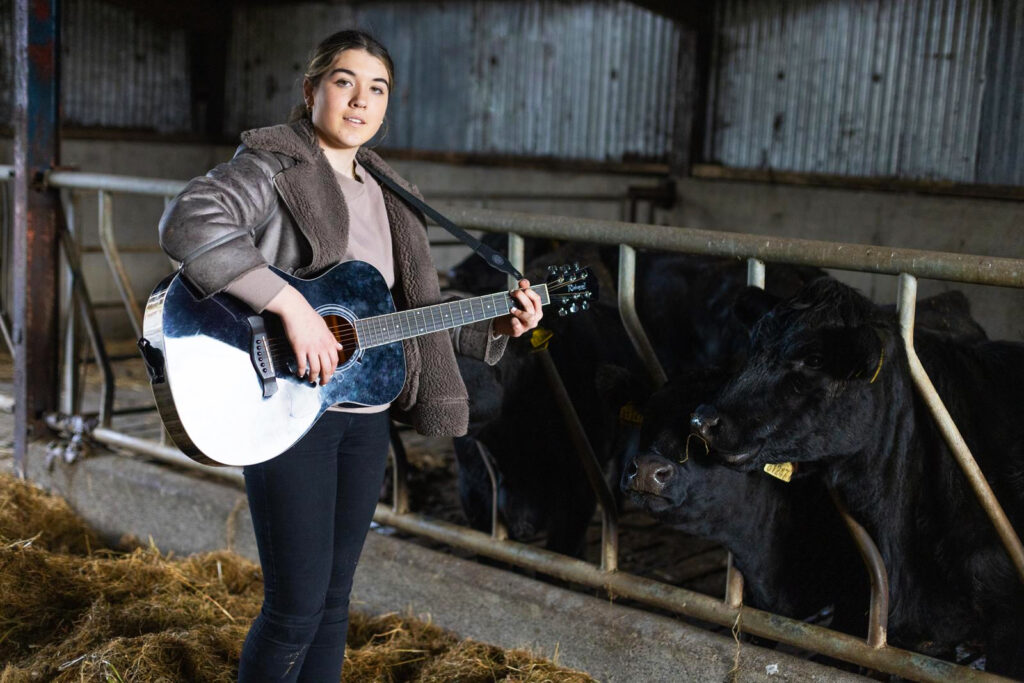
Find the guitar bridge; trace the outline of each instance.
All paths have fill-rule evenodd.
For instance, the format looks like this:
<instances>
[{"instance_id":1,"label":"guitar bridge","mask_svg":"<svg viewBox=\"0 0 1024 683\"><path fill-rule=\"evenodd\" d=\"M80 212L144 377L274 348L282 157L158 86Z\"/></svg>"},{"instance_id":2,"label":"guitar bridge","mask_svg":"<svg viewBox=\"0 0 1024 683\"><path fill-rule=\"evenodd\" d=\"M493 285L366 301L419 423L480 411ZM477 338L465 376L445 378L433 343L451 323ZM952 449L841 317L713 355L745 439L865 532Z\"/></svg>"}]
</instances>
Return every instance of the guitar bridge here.
<instances>
[{"instance_id":1,"label":"guitar bridge","mask_svg":"<svg viewBox=\"0 0 1024 683\"><path fill-rule=\"evenodd\" d=\"M268 338L263 319L259 316L249 316L247 320L252 331L250 350L250 357L260 382L264 398L270 398L277 390L276 374L273 362L268 346Z\"/></svg>"}]
</instances>

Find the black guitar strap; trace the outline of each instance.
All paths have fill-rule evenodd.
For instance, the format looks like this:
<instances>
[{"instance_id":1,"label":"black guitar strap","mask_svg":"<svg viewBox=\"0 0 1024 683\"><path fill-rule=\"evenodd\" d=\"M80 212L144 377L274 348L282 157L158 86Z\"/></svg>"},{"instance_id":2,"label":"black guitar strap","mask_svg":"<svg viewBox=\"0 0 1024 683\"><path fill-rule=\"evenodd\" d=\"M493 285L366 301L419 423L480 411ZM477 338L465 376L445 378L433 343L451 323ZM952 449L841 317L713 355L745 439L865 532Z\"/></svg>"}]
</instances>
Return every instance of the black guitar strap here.
<instances>
[{"instance_id":1,"label":"black guitar strap","mask_svg":"<svg viewBox=\"0 0 1024 683\"><path fill-rule=\"evenodd\" d=\"M472 249L492 267L512 277L517 281L523 279L523 275L501 254L457 226L449 219L403 188L393 180L368 164L363 164L364 168L380 182L393 191L408 204L430 218Z\"/></svg>"}]
</instances>

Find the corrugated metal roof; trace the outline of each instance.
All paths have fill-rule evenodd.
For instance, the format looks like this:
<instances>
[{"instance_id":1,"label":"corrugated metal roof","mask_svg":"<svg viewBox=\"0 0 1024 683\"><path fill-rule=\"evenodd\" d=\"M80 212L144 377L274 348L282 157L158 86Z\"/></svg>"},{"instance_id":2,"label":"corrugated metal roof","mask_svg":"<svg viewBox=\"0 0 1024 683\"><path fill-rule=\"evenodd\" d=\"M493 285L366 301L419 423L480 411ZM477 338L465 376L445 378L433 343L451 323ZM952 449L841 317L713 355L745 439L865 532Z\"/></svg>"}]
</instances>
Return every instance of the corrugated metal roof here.
<instances>
[{"instance_id":1,"label":"corrugated metal roof","mask_svg":"<svg viewBox=\"0 0 1024 683\"><path fill-rule=\"evenodd\" d=\"M390 49L396 65L396 88L391 98L386 146L455 152L539 156L587 160L666 159L675 118L673 93L681 29L671 21L625 1L573 2L542 0L511 2L475 0L463 2L380 2L352 5L251 6L237 9L228 79L228 128L237 130L281 121L300 99L299 80L309 48L333 29L356 25L370 30Z\"/></svg>"},{"instance_id":2,"label":"corrugated metal roof","mask_svg":"<svg viewBox=\"0 0 1024 683\"><path fill-rule=\"evenodd\" d=\"M707 155L709 159L729 166L838 174L1010 184L1024 184L1024 134L1020 127L1024 92L1024 3L999 3L999 17L990 0L755 0L725 0L719 4Z\"/></svg>"},{"instance_id":3,"label":"corrugated metal roof","mask_svg":"<svg viewBox=\"0 0 1024 683\"><path fill-rule=\"evenodd\" d=\"M192 130L191 94L186 30L165 28L127 9L92 0L64 0L61 5L62 34L61 63L62 74L61 93L64 123L72 125L151 129L160 132L188 132ZM0 33L3 56L0 65L0 113L9 122L13 113L14 68L13 39L13 1L0 0Z\"/></svg>"}]
</instances>

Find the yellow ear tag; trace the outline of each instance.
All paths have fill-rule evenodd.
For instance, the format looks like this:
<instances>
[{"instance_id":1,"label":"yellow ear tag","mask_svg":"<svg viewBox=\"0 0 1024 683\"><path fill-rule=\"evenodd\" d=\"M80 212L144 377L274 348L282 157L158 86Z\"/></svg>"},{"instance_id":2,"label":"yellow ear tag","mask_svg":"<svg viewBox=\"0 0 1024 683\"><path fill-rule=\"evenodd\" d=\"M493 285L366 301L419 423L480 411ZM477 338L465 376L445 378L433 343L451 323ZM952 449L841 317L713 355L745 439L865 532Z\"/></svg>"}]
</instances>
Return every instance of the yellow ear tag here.
<instances>
[{"instance_id":1,"label":"yellow ear tag","mask_svg":"<svg viewBox=\"0 0 1024 683\"><path fill-rule=\"evenodd\" d=\"M632 402L628 402L620 408L619 415L619 419L620 423L638 425L642 425L643 421L643 415L637 411L633 403Z\"/></svg>"},{"instance_id":2,"label":"yellow ear tag","mask_svg":"<svg viewBox=\"0 0 1024 683\"><path fill-rule=\"evenodd\" d=\"M538 327L531 332L531 344L534 349L547 349L550 341L553 336L553 331L544 328Z\"/></svg>"},{"instance_id":3,"label":"yellow ear tag","mask_svg":"<svg viewBox=\"0 0 1024 683\"><path fill-rule=\"evenodd\" d=\"M764 465L763 471L771 476L788 483L790 482L795 469L793 463L787 462L785 463L771 463Z\"/></svg>"}]
</instances>

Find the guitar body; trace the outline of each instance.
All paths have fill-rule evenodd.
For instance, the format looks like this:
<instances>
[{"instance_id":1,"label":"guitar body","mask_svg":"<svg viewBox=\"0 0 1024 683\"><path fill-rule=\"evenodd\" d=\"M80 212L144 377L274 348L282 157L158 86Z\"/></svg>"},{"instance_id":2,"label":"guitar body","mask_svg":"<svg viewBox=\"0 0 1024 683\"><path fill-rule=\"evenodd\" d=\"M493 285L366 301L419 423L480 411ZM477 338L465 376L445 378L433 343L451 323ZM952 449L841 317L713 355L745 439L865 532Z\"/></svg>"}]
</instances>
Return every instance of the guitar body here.
<instances>
[{"instance_id":1,"label":"guitar body","mask_svg":"<svg viewBox=\"0 0 1024 683\"><path fill-rule=\"evenodd\" d=\"M242 466L263 462L285 451L307 432L328 407L338 403L366 406L387 404L396 398L405 382L405 361L401 340L364 349L355 344L354 321L396 311L384 279L374 267L359 261L342 262L315 279L305 280L274 270L296 288L326 320L344 346L343 359L329 382L322 387L296 377L293 358L276 315L255 316L249 308L229 295L220 294L199 300L181 276L173 275L158 286L147 303L141 346L149 368L156 402L170 437L185 454L203 463ZM267 329L262 344L274 348L276 361L262 379L256 366L271 355L255 346L261 322Z\"/></svg>"},{"instance_id":2,"label":"guitar body","mask_svg":"<svg viewBox=\"0 0 1024 683\"><path fill-rule=\"evenodd\" d=\"M294 356L279 318L271 313L257 315L231 295L220 294L200 299L178 273L160 283L147 301L140 347L148 370L157 406L169 436L186 455L204 464L242 466L260 463L279 455L299 440L331 405L375 406L391 403L404 387L406 371L402 340L506 315L513 302L507 291L397 312L384 279L376 268L359 260L340 263L316 278L305 280L273 269L300 292L325 321L343 347L340 362L329 382L322 387L297 377ZM593 274L575 264L549 268L549 281L532 288L544 306L558 300L560 316L586 309L597 292Z\"/></svg>"}]
</instances>

